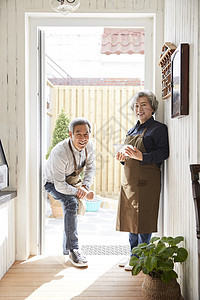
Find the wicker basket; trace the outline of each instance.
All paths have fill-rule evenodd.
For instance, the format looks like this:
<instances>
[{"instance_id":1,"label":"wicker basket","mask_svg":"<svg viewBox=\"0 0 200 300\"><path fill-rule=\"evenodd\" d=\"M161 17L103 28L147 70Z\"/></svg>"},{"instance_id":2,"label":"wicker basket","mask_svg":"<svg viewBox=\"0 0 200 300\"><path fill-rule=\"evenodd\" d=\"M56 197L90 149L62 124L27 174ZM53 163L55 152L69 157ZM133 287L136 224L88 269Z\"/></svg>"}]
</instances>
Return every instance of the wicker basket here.
<instances>
[{"instance_id":1,"label":"wicker basket","mask_svg":"<svg viewBox=\"0 0 200 300\"><path fill-rule=\"evenodd\" d=\"M145 275L145 277L144 281L142 285L142 291L146 300L178 300L182 299L180 290L180 286L176 280L177 279L173 279L168 283L163 282L162 279L158 278L153 278L149 275Z\"/></svg>"}]
</instances>

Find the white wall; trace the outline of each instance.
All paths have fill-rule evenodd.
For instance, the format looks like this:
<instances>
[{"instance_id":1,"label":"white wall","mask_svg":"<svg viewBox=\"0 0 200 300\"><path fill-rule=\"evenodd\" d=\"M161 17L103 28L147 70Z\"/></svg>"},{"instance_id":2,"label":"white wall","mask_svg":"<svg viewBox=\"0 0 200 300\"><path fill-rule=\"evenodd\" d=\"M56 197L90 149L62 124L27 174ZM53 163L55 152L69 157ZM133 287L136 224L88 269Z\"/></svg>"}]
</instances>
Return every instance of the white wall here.
<instances>
[{"instance_id":1,"label":"white wall","mask_svg":"<svg viewBox=\"0 0 200 300\"><path fill-rule=\"evenodd\" d=\"M166 164L164 198L165 234L174 236L182 234L185 238L185 244L189 252L189 258L185 264L179 269L180 277L184 299L190 299L192 300L199 299L198 292L198 272L196 228L194 207L192 195L191 181L189 165L193 163L200 163L198 150L199 130L199 85L198 68L199 70L198 41L198 29L199 23L198 4L198 0L187 0L183 1L179 0L165 0L165 23L164 40L174 43L177 47L181 42L190 43L189 68L189 115L179 119L171 119L171 97L164 101L164 120L168 127L169 132L170 152L170 156Z\"/></svg>"},{"instance_id":2,"label":"white wall","mask_svg":"<svg viewBox=\"0 0 200 300\"><path fill-rule=\"evenodd\" d=\"M6 203L0 205L0 226L1 230L0 237L0 280L3 276L8 270L14 262L15 260L15 214L14 216L15 210L15 203L16 199L14 199Z\"/></svg>"}]
</instances>

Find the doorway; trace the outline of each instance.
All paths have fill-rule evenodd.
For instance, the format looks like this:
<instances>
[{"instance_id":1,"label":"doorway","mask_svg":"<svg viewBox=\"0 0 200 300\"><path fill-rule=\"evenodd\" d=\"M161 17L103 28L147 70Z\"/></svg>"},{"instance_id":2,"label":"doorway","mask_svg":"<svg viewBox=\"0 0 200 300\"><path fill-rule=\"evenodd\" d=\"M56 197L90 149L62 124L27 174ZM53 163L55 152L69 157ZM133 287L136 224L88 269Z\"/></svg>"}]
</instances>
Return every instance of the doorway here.
<instances>
[{"instance_id":1,"label":"doorway","mask_svg":"<svg viewBox=\"0 0 200 300\"><path fill-rule=\"evenodd\" d=\"M145 87L151 89L153 84L151 75L153 67L152 65L153 61L152 56L153 58L152 31L152 27L153 19L152 17L143 19L139 18L137 19L131 18L126 14L126 18L122 19L122 15L120 17L104 18L94 18L96 17L88 18L73 18L66 20L59 21L57 25L61 28L61 24L70 27L72 23L77 26L82 23L83 26L87 21L87 27L90 22L91 28L95 26L101 27L110 26L108 27L131 26L142 26L145 28L146 38L145 43L149 50L146 56L146 63L148 60L148 64L145 63L145 70L144 74ZM45 209L44 204L42 201L42 192L39 192L40 197L38 199L39 203L43 203L41 208L39 204L37 209L39 217L37 236L38 252L41 253L44 251L44 236L45 236L44 232L45 228L44 223L45 225L44 215ZM52 26L52 19L51 22L47 18L46 20L42 19L37 20L33 19L31 23L32 26L33 36L36 34L36 30L39 26L42 29L47 26ZM46 151L44 145L40 145L40 149L42 149L42 157L44 157ZM37 170L42 173L42 161L40 161L40 165ZM31 84L32 88L35 89L36 87ZM35 65L31 67L35 70ZM38 190L38 184L36 184L37 188ZM63 24L67 22L69 24ZM34 59L33 55L32 57L33 61ZM33 231L35 229L33 225Z\"/></svg>"},{"instance_id":2,"label":"doorway","mask_svg":"<svg viewBox=\"0 0 200 300\"><path fill-rule=\"evenodd\" d=\"M112 244L128 244L127 234L117 233L115 229L117 204L120 187L122 166L115 159L113 144L122 144L127 131L135 124L134 116L130 110L130 105L129 101L133 94L144 87L144 64L145 58L144 51L145 35L144 28L132 27L134 28L96 27L92 26L76 27L69 26L60 28L52 27L43 28L45 39L46 79L47 84L46 89L47 93L46 98L46 144L47 148L45 152L49 154L51 147L63 139L63 134L59 135L63 131L61 124L65 126L61 121L64 113L69 123L75 117L84 117L88 119L92 126L91 138L95 147L95 160L96 170L93 184L91 189L95 191L95 200L102 200L100 211L86 212L85 218L79 217L78 232L84 248L91 248L91 239L93 245L97 244L99 252L100 245L105 247ZM49 195L46 202L45 235L44 254L57 254L61 252L63 223L62 216L62 206ZM103 47L104 31L108 31L113 34L105 37L106 54ZM112 37L113 45L109 45Z\"/></svg>"}]
</instances>

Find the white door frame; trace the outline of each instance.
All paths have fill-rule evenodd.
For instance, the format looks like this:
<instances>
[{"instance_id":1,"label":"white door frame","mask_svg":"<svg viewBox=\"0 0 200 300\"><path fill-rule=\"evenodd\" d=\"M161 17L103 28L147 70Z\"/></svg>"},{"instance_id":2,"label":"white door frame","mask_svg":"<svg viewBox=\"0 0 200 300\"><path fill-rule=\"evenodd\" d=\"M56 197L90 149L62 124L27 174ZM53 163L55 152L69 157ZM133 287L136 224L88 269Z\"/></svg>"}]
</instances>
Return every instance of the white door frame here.
<instances>
[{"instance_id":1,"label":"white door frame","mask_svg":"<svg viewBox=\"0 0 200 300\"><path fill-rule=\"evenodd\" d=\"M37 29L48 26L104 26L129 27L138 26L145 27L146 36L145 39L145 59L147 63L145 65L145 88L152 90L157 94L160 94L160 87L161 79L155 86L156 78L158 78L157 63L155 63L155 57L158 57L158 52L162 38L162 34L157 43L156 20L156 14L152 13L143 13L138 14L130 13L126 13L112 14L108 13L104 14L90 13L74 13L64 17L58 14L30 13L26 13L25 17L26 25L26 49L25 53L26 57L26 68L25 72L26 84L26 101L27 109L26 124L30 137L30 144L28 145L30 158L30 168L31 172L28 177L29 179L30 222L30 250L31 254L40 254L41 245L40 244L40 237L37 235L40 230L39 212L42 195L40 188L41 184L39 179L41 174L40 149L40 117L39 113L40 109L39 92L39 87L37 83L38 74L37 65L38 58L37 43Z\"/></svg>"}]
</instances>

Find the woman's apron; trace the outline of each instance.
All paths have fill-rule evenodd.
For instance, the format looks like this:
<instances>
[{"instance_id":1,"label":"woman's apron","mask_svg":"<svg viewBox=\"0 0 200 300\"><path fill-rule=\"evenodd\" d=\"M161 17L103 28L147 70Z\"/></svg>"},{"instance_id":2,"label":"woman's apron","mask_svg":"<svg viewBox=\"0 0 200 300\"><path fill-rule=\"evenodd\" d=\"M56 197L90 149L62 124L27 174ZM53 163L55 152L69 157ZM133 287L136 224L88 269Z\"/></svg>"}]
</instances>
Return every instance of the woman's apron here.
<instances>
[{"instance_id":1,"label":"woman's apron","mask_svg":"<svg viewBox=\"0 0 200 300\"><path fill-rule=\"evenodd\" d=\"M139 161L129 157L126 157L124 167L124 172L120 192L120 197L118 207L117 223L116 230L134 233L151 233L157 231L157 222L159 205L160 189L160 168L155 164L143 164ZM128 135L125 140L125 144L134 146L143 153L147 153L143 142L143 138L146 128L142 134L132 136Z\"/></svg>"},{"instance_id":2,"label":"woman's apron","mask_svg":"<svg viewBox=\"0 0 200 300\"><path fill-rule=\"evenodd\" d=\"M74 153L72 149L70 141L69 142L69 147L72 153L74 162L75 170L73 173L66 177L66 182L74 187L79 188L82 184L82 180L80 175L85 166L87 158L87 151L85 147L85 149L86 159L83 166L79 169L78 170L77 165ZM86 210L86 206L85 201L84 199L79 199L77 196L78 202L78 209L77 213L81 215L84 215Z\"/></svg>"}]
</instances>

